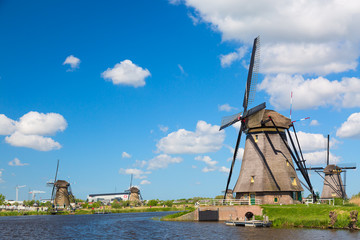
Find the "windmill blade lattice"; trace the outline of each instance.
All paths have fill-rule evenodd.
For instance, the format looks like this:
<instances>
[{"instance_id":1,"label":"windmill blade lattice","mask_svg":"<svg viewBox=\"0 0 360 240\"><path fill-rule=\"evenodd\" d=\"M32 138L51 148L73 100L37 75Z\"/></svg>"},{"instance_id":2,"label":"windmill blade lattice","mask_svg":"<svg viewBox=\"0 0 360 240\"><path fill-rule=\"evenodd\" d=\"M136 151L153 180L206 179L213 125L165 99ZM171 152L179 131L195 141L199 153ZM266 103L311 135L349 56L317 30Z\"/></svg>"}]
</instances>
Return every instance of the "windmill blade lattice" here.
<instances>
[{"instance_id":1,"label":"windmill blade lattice","mask_svg":"<svg viewBox=\"0 0 360 240\"><path fill-rule=\"evenodd\" d=\"M251 57L248 75L247 80L246 87L243 104L244 110L244 112L246 112L248 105L252 103L254 100L255 96L258 77L258 75L260 64L260 36L258 36L258 37L254 39L253 47Z\"/></svg>"},{"instance_id":2,"label":"windmill blade lattice","mask_svg":"<svg viewBox=\"0 0 360 240\"><path fill-rule=\"evenodd\" d=\"M249 69L244 96L243 104L244 110L243 109L244 114L247 117L252 115L247 113L248 103L253 101L255 96L259 68L260 58L260 36L254 39L253 47L251 57ZM238 150L241 139L241 134L245 129L245 125L242 120L237 140L235 148L232 162L229 174L225 191L224 195L224 199L226 199L226 195L228 191L228 187L230 182L232 173ZM241 120L245 117L245 116L240 116L241 113L236 116L232 116L232 118L227 118L221 125L220 130L229 126ZM254 114L262 109L261 107L257 106L258 110L251 112ZM263 105L265 109L265 104L263 104Z\"/></svg>"},{"instance_id":3,"label":"windmill blade lattice","mask_svg":"<svg viewBox=\"0 0 360 240\"><path fill-rule=\"evenodd\" d=\"M52 202L55 198L54 195L54 191L56 186L55 185L57 178L59 164L59 160L58 159L57 166L55 177L53 184L53 187L51 197Z\"/></svg>"},{"instance_id":4,"label":"windmill blade lattice","mask_svg":"<svg viewBox=\"0 0 360 240\"><path fill-rule=\"evenodd\" d=\"M242 112L229 116L223 117L221 121L221 125L219 130L221 130L228 127L229 126L230 126L239 121L240 121Z\"/></svg>"}]
</instances>

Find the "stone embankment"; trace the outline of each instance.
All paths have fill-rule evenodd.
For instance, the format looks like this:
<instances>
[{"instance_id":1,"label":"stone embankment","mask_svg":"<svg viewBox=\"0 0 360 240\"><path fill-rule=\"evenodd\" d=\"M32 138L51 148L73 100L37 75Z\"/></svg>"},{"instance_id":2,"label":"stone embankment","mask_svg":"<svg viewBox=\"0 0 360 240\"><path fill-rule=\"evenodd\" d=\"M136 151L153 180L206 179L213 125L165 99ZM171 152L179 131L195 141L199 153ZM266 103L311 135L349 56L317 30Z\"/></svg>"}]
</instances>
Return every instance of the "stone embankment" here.
<instances>
[{"instance_id":1,"label":"stone embankment","mask_svg":"<svg viewBox=\"0 0 360 240\"><path fill-rule=\"evenodd\" d=\"M209 220L218 221L239 220L244 220L246 212L251 212L255 215L262 215L262 208L257 205L245 205L243 206L203 206L199 207L194 211L179 217L177 220L182 221L194 221Z\"/></svg>"}]
</instances>

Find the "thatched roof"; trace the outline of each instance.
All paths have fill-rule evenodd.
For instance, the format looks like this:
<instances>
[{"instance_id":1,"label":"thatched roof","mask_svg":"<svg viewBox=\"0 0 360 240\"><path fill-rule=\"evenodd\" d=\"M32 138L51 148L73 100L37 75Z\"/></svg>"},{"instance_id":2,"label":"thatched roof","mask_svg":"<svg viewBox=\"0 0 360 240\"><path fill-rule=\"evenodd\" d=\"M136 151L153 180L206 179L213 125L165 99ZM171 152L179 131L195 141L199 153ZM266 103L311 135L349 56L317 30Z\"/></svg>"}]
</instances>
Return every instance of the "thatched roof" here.
<instances>
[{"instance_id":1,"label":"thatched roof","mask_svg":"<svg viewBox=\"0 0 360 240\"><path fill-rule=\"evenodd\" d=\"M291 124L291 120L288 118L275 111L271 110L264 109L247 118L247 123L246 121L247 128L271 127L275 126L271 123L273 122L268 122L264 125L261 125L261 122L264 121L268 120L270 116L275 123L277 127L282 128L284 128L288 129Z\"/></svg>"},{"instance_id":2,"label":"thatched roof","mask_svg":"<svg viewBox=\"0 0 360 240\"><path fill-rule=\"evenodd\" d=\"M67 181L63 180L58 180L55 182L55 186L58 187L68 187L70 185Z\"/></svg>"},{"instance_id":3,"label":"thatched roof","mask_svg":"<svg viewBox=\"0 0 360 240\"><path fill-rule=\"evenodd\" d=\"M334 174L339 173L341 172L341 168L335 165L331 164L331 165L326 166L324 170L322 171L326 174Z\"/></svg>"}]
</instances>

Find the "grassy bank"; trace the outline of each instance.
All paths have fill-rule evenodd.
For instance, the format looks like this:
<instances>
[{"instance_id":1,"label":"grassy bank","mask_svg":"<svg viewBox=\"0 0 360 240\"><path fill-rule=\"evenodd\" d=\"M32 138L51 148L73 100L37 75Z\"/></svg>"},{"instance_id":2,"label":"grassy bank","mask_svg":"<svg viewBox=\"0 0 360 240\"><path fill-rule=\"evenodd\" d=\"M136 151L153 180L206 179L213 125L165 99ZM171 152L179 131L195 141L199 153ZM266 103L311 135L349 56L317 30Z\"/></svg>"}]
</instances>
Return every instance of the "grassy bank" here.
<instances>
[{"instance_id":1,"label":"grassy bank","mask_svg":"<svg viewBox=\"0 0 360 240\"><path fill-rule=\"evenodd\" d=\"M182 210L185 208L169 207L135 207L133 208L127 208L115 209L107 208L105 211L113 213L132 213L151 212L156 212L177 211ZM51 213L46 211L42 212L43 211L36 212L38 211L0 211L0 216L13 216L34 215L50 215ZM60 212L62 213L57 213L57 215L67 215L71 214L80 215L92 214L99 211L99 212L104 211L101 209L79 209L72 213L68 211Z\"/></svg>"},{"instance_id":2,"label":"grassy bank","mask_svg":"<svg viewBox=\"0 0 360 240\"><path fill-rule=\"evenodd\" d=\"M20 212L16 211L0 211L0 216L16 216L33 215L48 215L49 213L45 211L46 212L41 211L37 212L38 211L18 211Z\"/></svg>"},{"instance_id":3,"label":"grassy bank","mask_svg":"<svg viewBox=\"0 0 360 240\"><path fill-rule=\"evenodd\" d=\"M195 207L190 207L188 208L184 211L178 212L173 214L167 215L161 218L160 219L160 220L165 221L173 221L177 219L177 218L194 211L195 209Z\"/></svg>"},{"instance_id":4,"label":"grassy bank","mask_svg":"<svg viewBox=\"0 0 360 240\"><path fill-rule=\"evenodd\" d=\"M350 218L349 216L351 211L355 210L360 213L360 206L337 206L318 204L312 204L306 205L300 204L298 205L263 205L263 213L266 214L273 223L273 227L298 227L321 228L328 228L330 222L329 213L331 211L335 211L337 214L337 220L333 228L347 228L350 222ZM357 226L360 227L360 222L358 219Z\"/></svg>"}]
</instances>

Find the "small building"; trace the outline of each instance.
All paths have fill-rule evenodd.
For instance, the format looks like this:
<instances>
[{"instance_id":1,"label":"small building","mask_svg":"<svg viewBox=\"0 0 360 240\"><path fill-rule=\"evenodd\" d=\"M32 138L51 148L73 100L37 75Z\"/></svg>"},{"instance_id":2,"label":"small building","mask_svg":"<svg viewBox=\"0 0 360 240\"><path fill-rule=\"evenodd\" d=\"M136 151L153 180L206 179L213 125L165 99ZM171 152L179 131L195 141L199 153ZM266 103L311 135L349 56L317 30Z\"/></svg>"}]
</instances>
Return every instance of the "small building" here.
<instances>
[{"instance_id":1,"label":"small building","mask_svg":"<svg viewBox=\"0 0 360 240\"><path fill-rule=\"evenodd\" d=\"M87 198L87 201L90 202L95 202L100 201L107 204L107 203L111 203L115 200L120 201L125 201L129 200L130 194L130 192L125 192L121 193L113 193L95 194L89 194Z\"/></svg>"}]
</instances>

